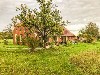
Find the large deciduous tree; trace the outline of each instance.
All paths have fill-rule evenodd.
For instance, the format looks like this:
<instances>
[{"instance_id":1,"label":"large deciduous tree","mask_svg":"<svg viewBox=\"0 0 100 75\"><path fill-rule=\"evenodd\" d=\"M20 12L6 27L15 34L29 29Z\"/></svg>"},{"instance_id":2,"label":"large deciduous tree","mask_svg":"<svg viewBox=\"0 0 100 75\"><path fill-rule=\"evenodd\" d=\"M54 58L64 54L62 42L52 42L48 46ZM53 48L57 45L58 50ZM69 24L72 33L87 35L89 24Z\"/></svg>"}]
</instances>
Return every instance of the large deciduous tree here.
<instances>
[{"instance_id":1,"label":"large deciduous tree","mask_svg":"<svg viewBox=\"0 0 100 75\"><path fill-rule=\"evenodd\" d=\"M85 42L90 43L91 43L98 38L99 34L99 29L97 25L95 24L97 23L94 23L90 22L86 27L81 30L80 31L80 36L85 38Z\"/></svg>"},{"instance_id":2,"label":"large deciduous tree","mask_svg":"<svg viewBox=\"0 0 100 75\"><path fill-rule=\"evenodd\" d=\"M64 21L62 21L62 18L60 14L60 11L55 8L57 7L53 4L52 0L37 0L37 1L39 4L39 10L35 9L30 9L25 5L21 4L21 7L16 9L18 10L16 11L20 11L21 13L14 18L17 18L17 21L19 21L24 24L22 25L25 26L30 30L30 32L34 34L34 31L39 34L36 36L41 37L43 45L43 47L46 47L46 43L49 36L56 35L58 35L62 33L63 27L62 25L64 25Z\"/></svg>"}]
</instances>

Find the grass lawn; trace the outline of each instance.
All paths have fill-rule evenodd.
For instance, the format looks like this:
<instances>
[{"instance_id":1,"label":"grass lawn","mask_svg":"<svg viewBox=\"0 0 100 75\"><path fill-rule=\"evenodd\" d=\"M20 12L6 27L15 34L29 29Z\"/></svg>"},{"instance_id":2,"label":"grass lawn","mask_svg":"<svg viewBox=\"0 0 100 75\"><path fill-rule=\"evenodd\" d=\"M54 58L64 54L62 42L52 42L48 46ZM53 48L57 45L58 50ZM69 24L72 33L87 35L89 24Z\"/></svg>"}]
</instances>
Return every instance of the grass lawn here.
<instances>
[{"instance_id":1,"label":"grass lawn","mask_svg":"<svg viewBox=\"0 0 100 75\"><path fill-rule=\"evenodd\" d=\"M80 68L75 65L76 64L71 63L70 58L72 58L72 56L80 54L89 51L87 52L96 51L99 56L100 56L100 42L98 42L94 44L89 44L81 43L73 45L66 47L68 46L63 46L55 47L54 49L40 50L37 51L33 53L28 53L30 52L26 49L27 47L25 46L13 45L11 39L8 45L5 45L1 42L3 42L1 39L0 44L0 75L100 75L100 69L98 69L97 74L95 71L94 74L83 73L83 72ZM100 60L100 59L98 56L99 60Z\"/></svg>"}]
</instances>

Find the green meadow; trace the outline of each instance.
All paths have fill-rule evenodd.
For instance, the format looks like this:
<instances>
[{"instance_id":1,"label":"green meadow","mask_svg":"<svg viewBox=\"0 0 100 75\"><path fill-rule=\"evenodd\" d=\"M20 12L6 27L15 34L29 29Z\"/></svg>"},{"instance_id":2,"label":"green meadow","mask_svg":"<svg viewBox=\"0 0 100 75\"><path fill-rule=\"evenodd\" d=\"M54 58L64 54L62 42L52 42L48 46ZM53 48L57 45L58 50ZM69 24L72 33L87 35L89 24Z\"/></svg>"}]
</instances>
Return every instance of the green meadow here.
<instances>
[{"instance_id":1,"label":"green meadow","mask_svg":"<svg viewBox=\"0 0 100 75\"><path fill-rule=\"evenodd\" d=\"M0 40L0 75L100 75L100 42L97 42L93 44L81 43L75 44L68 46L64 45L56 46L55 48L43 49L37 49L35 52L31 53L29 51L27 46L17 45L13 45L12 40L9 40L8 45L4 45L3 40Z\"/></svg>"}]
</instances>

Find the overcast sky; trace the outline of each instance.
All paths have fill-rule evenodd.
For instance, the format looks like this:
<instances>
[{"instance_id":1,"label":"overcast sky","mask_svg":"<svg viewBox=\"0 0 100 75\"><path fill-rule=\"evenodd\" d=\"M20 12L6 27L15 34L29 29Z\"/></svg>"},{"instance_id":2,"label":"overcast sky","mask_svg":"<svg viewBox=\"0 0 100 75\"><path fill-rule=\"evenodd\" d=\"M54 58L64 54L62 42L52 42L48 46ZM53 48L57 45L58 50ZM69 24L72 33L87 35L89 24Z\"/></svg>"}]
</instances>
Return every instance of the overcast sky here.
<instances>
[{"instance_id":1,"label":"overcast sky","mask_svg":"<svg viewBox=\"0 0 100 75\"><path fill-rule=\"evenodd\" d=\"M76 34L78 31L80 29L86 25L88 24L86 23L92 22L97 23L97 24L99 27L100 29L100 0L54 0L54 3L59 7L57 8L61 11L61 15L62 15L64 20L69 20L71 23L67 25L67 28L72 31L72 32ZM11 18L19 13L17 12L16 11L16 7L20 6L20 4L26 4L31 8L38 8L38 4L37 4L36 0L0 0L0 31L2 31L10 22L11 24Z\"/></svg>"}]
</instances>

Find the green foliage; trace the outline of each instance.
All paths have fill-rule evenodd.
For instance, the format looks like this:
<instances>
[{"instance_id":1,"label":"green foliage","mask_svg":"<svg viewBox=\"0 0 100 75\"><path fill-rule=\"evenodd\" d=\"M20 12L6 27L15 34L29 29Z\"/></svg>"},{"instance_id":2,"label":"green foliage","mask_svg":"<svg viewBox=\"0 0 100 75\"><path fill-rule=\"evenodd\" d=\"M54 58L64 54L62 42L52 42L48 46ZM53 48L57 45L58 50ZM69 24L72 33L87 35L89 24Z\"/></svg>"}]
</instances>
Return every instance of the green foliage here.
<instances>
[{"instance_id":1,"label":"green foliage","mask_svg":"<svg viewBox=\"0 0 100 75\"><path fill-rule=\"evenodd\" d=\"M4 45L8 45L8 40L6 39L4 39Z\"/></svg>"},{"instance_id":2,"label":"green foliage","mask_svg":"<svg viewBox=\"0 0 100 75\"><path fill-rule=\"evenodd\" d=\"M72 43L70 40L67 40L67 46L70 46Z\"/></svg>"},{"instance_id":3,"label":"green foliage","mask_svg":"<svg viewBox=\"0 0 100 75\"><path fill-rule=\"evenodd\" d=\"M25 42L25 38L22 38L22 45L25 45L26 41Z\"/></svg>"},{"instance_id":4,"label":"green foliage","mask_svg":"<svg viewBox=\"0 0 100 75\"><path fill-rule=\"evenodd\" d=\"M5 39L12 39L13 37L12 30L11 29L11 25L8 25L7 28L4 29L2 33L1 31L2 38Z\"/></svg>"},{"instance_id":5,"label":"green foliage","mask_svg":"<svg viewBox=\"0 0 100 75\"><path fill-rule=\"evenodd\" d=\"M50 47L53 48L54 48L54 47L56 43L53 41L49 43Z\"/></svg>"},{"instance_id":6,"label":"green foliage","mask_svg":"<svg viewBox=\"0 0 100 75\"><path fill-rule=\"evenodd\" d=\"M99 30L98 26L94 23L90 22L84 29L80 30L79 36L84 38L83 42L84 41L88 43L91 43L97 40L99 35Z\"/></svg>"},{"instance_id":7,"label":"green foliage","mask_svg":"<svg viewBox=\"0 0 100 75\"><path fill-rule=\"evenodd\" d=\"M97 40L100 41L100 33Z\"/></svg>"},{"instance_id":8,"label":"green foliage","mask_svg":"<svg viewBox=\"0 0 100 75\"><path fill-rule=\"evenodd\" d=\"M36 9L30 9L25 5L21 4L21 8L17 8L17 11L21 11L21 13L15 17L16 19L20 20L23 24L23 26L29 27L27 28L31 31L30 32L34 33L32 32L36 31L34 32L38 33L38 36L41 36L43 45L45 48L46 44L47 40L45 40L49 37L47 36L53 35L57 35L61 34L63 29L62 25L64 25L64 21L62 21L62 17L60 15L60 11L56 9L52 3L52 0L47 1L45 0L37 0L37 1L39 4L39 11ZM15 23L15 19L14 20L14 25Z\"/></svg>"},{"instance_id":9,"label":"green foliage","mask_svg":"<svg viewBox=\"0 0 100 75\"><path fill-rule=\"evenodd\" d=\"M31 47L30 52L32 52L36 49L35 48L39 47L39 40L35 39L37 38L27 37L26 40L26 44L27 44L30 49Z\"/></svg>"},{"instance_id":10,"label":"green foliage","mask_svg":"<svg viewBox=\"0 0 100 75\"><path fill-rule=\"evenodd\" d=\"M74 64L77 68L78 70L79 68L80 72L81 70L84 75L99 75L100 73L100 53L95 51L90 51L92 52L88 51L90 52L85 52L80 54L71 56L70 60L71 64Z\"/></svg>"},{"instance_id":11,"label":"green foliage","mask_svg":"<svg viewBox=\"0 0 100 75\"><path fill-rule=\"evenodd\" d=\"M1 31L0 34L0 40L3 39L3 36Z\"/></svg>"},{"instance_id":12,"label":"green foliage","mask_svg":"<svg viewBox=\"0 0 100 75\"><path fill-rule=\"evenodd\" d=\"M16 41L19 46L20 42L20 37L18 36L17 35L16 40Z\"/></svg>"}]
</instances>

